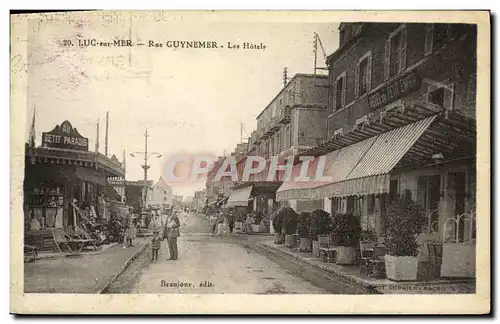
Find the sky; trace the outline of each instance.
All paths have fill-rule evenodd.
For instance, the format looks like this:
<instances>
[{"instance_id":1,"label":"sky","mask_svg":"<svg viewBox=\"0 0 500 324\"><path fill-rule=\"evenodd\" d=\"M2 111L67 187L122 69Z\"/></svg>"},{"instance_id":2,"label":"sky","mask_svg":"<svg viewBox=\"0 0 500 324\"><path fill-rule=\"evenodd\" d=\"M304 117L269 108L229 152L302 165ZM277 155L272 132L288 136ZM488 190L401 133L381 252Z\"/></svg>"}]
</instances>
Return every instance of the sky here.
<instances>
[{"instance_id":1,"label":"sky","mask_svg":"<svg viewBox=\"0 0 500 324\"><path fill-rule=\"evenodd\" d=\"M231 153L240 141L240 126L244 125L244 138L256 128L256 117L283 87L283 68L287 66L290 77L297 73L314 73L313 32L318 33L328 55L338 47L338 23L310 23L237 20L227 21L194 17L168 16L160 13L133 15L124 12L111 15L95 13L81 13L70 19L64 16L53 20L35 19L29 22L28 47L28 86L26 138L28 138L31 117L35 109L37 144L41 142L42 132L47 132L68 119L89 142L89 149L94 150L97 136L96 126L98 119L100 124L99 151L104 154L105 115L109 111L108 156L115 154L121 161L123 152L127 151L126 178L130 180L144 179L140 156L133 158L128 153L144 150L144 132L147 127L149 134L148 151L161 153L166 157L179 154L207 154L218 156ZM152 41L165 44L169 40L215 41L225 49L175 49L163 47L78 47L78 39L94 39L107 42L116 39L131 39L133 43ZM148 179L156 181L161 176L165 158L151 158ZM187 196L204 187L204 183L172 184L176 193ZM266 45L266 50L227 49L227 42L238 44L245 42ZM70 40L75 46L60 46L62 40ZM325 66L321 54L317 65Z\"/></svg>"}]
</instances>

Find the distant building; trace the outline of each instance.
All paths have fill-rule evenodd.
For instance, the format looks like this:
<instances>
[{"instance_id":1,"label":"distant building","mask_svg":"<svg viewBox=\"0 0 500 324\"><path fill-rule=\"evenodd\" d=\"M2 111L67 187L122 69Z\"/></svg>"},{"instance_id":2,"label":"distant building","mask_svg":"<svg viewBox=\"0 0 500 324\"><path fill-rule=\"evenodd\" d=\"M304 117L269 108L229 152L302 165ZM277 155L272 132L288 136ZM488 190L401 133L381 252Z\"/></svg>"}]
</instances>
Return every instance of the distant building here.
<instances>
[{"instance_id":1,"label":"distant building","mask_svg":"<svg viewBox=\"0 0 500 324\"><path fill-rule=\"evenodd\" d=\"M167 205L171 206L173 201L173 190L164 180L161 176L158 181L153 185L151 190L148 193L148 205L163 206Z\"/></svg>"}]
</instances>

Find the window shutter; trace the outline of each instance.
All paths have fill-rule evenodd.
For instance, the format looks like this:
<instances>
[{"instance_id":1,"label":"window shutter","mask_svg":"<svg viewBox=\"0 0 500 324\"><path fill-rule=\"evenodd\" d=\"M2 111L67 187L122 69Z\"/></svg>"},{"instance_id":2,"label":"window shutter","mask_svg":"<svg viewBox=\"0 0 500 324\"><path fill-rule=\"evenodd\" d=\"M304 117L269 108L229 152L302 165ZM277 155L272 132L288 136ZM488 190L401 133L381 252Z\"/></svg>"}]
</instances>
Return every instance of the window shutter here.
<instances>
[{"instance_id":1,"label":"window shutter","mask_svg":"<svg viewBox=\"0 0 500 324\"><path fill-rule=\"evenodd\" d=\"M359 94L360 76L360 62L358 62L356 66L355 75L355 87L354 92L355 98L358 98ZM364 80L360 81L363 82L363 81Z\"/></svg>"},{"instance_id":2,"label":"window shutter","mask_svg":"<svg viewBox=\"0 0 500 324\"><path fill-rule=\"evenodd\" d=\"M454 85L453 83L446 87L445 89L444 104L444 108L451 110L453 109L454 95Z\"/></svg>"},{"instance_id":3,"label":"window shutter","mask_svg":"<svg viewBox=\"0 0 500 324\"><path fill-rule=\"evenodd\" d=\"M333 85L332 107L333 107L332 112L336 111L337 107L336 105L337 91L337 81L335 81Z\"/></svg>"},{"instance_id":4,"label":"window shutter","mask_svg":"<svg viewBox=\"0 0 500 324\"><path fill-rule=\"evenodd\" d=\"M425 39L425 43L424 47L425 55L429 55L432 53L433 49L434 24L427 24L426 27Z\"/></svg>"},{"instance_id":5,"label":"window shutter","mask_svg":"<svg viewBox=\"0 0 500 324\"><path fill-rule=\"evenodd\" d=\"M384 61L384 80L385 80L389 79L390 71L390 54L391 42L391 38L387 39L389 40L386 40L385 48Z\"/></svg>"},{"instance_id":6,"label":"window shutter","mask_svg":"<svg viewBox=\"0 0 500 324\"><path fill-rule=\"evenodd\" d=\"M424 93L423 98L424 102L429 102L430 100L430 92L431 92L437 89L437 87L435 85L429 84L427 86L427 91Z\"/></svg>"},{"instance_id":7,"label":"window shutter","mask_svg":"<svg viewBox=\"0 0 500 324\"><path fill-rule=\"evenodd\" d=\"M369 91L371 90L371 86L372 68L372 57L371 52L370 55L368 57L367 72L366 79L367 87L367 91Z\"/></svg>"},{"instance_id":8,"label":"window shutter","mask_svg":"<svg viewBox=\"0 0 500 324\"><path fill-rule=\"evenodd\" d=\"M402 28L401 33L401 48L400 52L401 58L400 63L400 70L398 71L404 71L402 70L406 69L407 43L407 30L406 26Z\"/></svg>"},{"instance_id":9,"label":"window shutter","mask_svg":"<svg viewBox=\"0 0 500 324\"><path fill-rule=\"evenodd\" d=\"M342 102L342 107L344 107L346 103L346 92L347 78L345 74L343 77L343 81L342 86L343 86L342 90L342 94L341 98Z\"/></svg>"}]
</instances>

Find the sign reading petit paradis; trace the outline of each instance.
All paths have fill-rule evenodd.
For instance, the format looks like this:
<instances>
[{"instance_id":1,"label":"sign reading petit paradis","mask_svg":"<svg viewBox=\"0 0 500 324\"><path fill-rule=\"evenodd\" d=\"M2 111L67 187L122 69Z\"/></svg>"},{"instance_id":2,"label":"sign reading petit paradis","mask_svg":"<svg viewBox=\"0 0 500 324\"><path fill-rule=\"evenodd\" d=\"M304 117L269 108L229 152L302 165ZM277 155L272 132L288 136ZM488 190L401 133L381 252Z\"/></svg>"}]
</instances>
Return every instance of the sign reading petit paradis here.
<instances>
[{"instance_id":1,"label":"sign reading petit paradis","mask_svg":"<svg viewBox=\"0 0 500 324\"><path fill-rule=\"evenodd\" d=\"M42 146L49 147L67 149L77 150L88 151L88 139L80 135L76 128L73 128L69 121L64 121L61 125L57 125L51 132L44 132L42 135Z\"/></svg>"},{"instance_id":2,"label":"sign reading petit paradis","mask_svg":"<svg viewBox=\"0 0 500 324\"><path fill-rule=\"evenodd\" d=\"M368 98L370 109L376 109L380 107L388 104L420 88L421 79L414 71L410 73L399 78L388 85L378 90L372 94Z\"/></svg>"}]
</instances>

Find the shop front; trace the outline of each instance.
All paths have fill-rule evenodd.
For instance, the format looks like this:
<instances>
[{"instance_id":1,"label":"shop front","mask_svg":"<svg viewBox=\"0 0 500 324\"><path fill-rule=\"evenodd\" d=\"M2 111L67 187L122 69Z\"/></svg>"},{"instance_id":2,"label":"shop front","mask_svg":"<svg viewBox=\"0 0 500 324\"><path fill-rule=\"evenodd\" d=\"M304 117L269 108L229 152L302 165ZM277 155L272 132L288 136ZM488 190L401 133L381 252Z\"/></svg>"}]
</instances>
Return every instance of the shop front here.
<instances>
[{"instance_id":1,"label":"shop front","mask_svg":"<svg viewBox=\"0 0 500 324\"><path fill-rule=\"evenodd\" d=\"M97 153L88 151L88 139L82 136L66 121L56 127L51 132L43 133L41 146L36 147L26 146L25 155L24 201L25 239L26 244L33 245L42 250L51 250L53 246L52 229L59 229L67 233L72 233L82 221L92 219L103 221L109 220L109 201L120 199L118 195L107 182L108 177L123 176L124 171L120 163Z\"/></svg>"},{"instance_id":2,"label":"shop front","mask_svg":"<svg viewBox=\"0 0 500 324\"><path fill-rule=\"evenodd\" d=\"M426 216L426 222L419 237L419 262L428 263L437 252L443 260L440 276L460 276L452 272L451 268L463 267L468 276L473 276L475 261L475 124L473 120L452 111L445 111L433 105L415 104L388 111L349 132L326 143L304 155L324 156L328 162L324 174L334 180L328 183L285 183L278 189L277 200L298 206L298 202L307 201L315 209L322 200L323 209L330 213L349 213L359 218L363 230L373 232L380 243L385 239L385 227L384 220L387 209L403 192L411 192L411 198L423 208ZM446 265L446 246L456 254ZM432 267L419 266L424 270ZM464 251L461 256L457 249Z\"/></svg>"}]
</instances>

